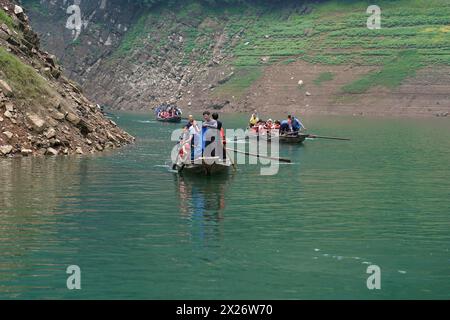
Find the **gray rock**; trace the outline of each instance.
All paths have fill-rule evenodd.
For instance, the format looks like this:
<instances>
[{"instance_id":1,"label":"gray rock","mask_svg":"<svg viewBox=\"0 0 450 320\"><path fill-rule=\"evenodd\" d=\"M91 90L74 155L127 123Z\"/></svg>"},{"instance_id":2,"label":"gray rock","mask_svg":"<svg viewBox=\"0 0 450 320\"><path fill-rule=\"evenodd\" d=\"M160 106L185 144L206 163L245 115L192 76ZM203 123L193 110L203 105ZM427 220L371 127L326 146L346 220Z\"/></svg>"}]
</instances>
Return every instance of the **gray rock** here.
<instances>
[{"instance_id":1,"label":"gray rock","mask_svg":"<svg viewBox=\"0 0 450 320\"><path fill-rule=\"evenodd\" d=\"M10 139L14 136L13 135L11 132L7 131L3 132L3 134L9 139Z\"/></svg>"},{"instance_id":2,"label":"gray rock","mask_svg":"<svg viewBox=\"0 0 450 320\"><path fill-rule=\"evenodd\" d=\"M50 147L51 148L47 148L46 153L46 155L54 156L58 155L58 151Z\"/></svg>"},{"instance_id":3,"label":"gray rock","mask_svg":"<svg viewBox=\"0 0 450 320\"><path fill-rule=\"evenodd\" d=\"M45 130L46 126L46 122L37 115L32 113L27 113L26 117L27 119L30 123L34 131L41 133Z\"/></svg>"},{"instance_id":4,"label":"gray rock","mask_svg":"<svg viewBox=\"0 0 450 320\"><path fill-rule=\"evenodd\" d=\"M0 79L0 89L4 94L6 97L10 97L13 96L13 91L11 87L5 81Z\"/></svg>"},{"instance_id":5,"label":"gray rock","mask_svg":"<svg viewBox=\"0 0 450 320\"><path fill-rule=\"evenodd\" d=\"M50 128L46 133L45 135L47 138L48 139L54 138L56 136L56 132L54 128Z\"/></svg>"},{"instance_id":6,"label":"gray rock","mask_svg":"<svg viewBox=\"0 0 450 320\"><path fill-rule=\"evenodd\" d=\"M6 155L12 152L13 148L11 145L3 145L5 146L0 146L0 153L3 153L1 154Z\"/></svg>"},{"instance_id":7,"label":"gray rock","mask_svg":"<svg viewBox=\"0 0 450 320\"><path fill-rule=\"evenodd\" d=\"M14 117L12 113L10 111L6 111L4 114L5 117L11 119Z\"/></svg>"},{"instance_id":8,"label":"gray rock","mask_svg":"<svg viewBox=\"0 0 450 320\"><path fill-rule=\"evenodd\" d=\"M78 154L83 155L84 153L81 147L77 147L75 152Z\"/></svg>"},{"instance_id":9,"label":"gray rock","mask_svg":"<svg viewBox=\"0 0 450 320\"><path fill-rule=\"evenodd\" d=\"M67 113L65 117L66 119L67 120L74 125L78 125L80 123L81 119L76 115L72 113Z\"/></svg>"},{"instance_id":10,"label":"gray rock","mask_svg":"<svg viewBox=\"0 0 450 320\"><path fill-rule=\"evenodd\" d=\"M61 113L55 110L51 113L51 117L56 120L61 121L65 119L65 118L64 114Z\"/></svg>"},{"instance_id":11,"label":"gray rock","mask_svg":"<svg viewBox=\"0 0 450 320\"><path fill-rule=\"evenodd\" d=\"M22 156L28 156L32 154L34 152L30 149L26 149L24 148L20 150L22 151L21 152Z\"/></svg>"},{"instance_id":12,"label":"gray rock","mask_svg":"<svg viewBox=\"0 0 450 320\"><path fill-rule=\"evenodd\" d=\"M11 103L6 103L5 106L6 110L12 112L14 112L14 105Z\"/></svg>"}]
</instances>

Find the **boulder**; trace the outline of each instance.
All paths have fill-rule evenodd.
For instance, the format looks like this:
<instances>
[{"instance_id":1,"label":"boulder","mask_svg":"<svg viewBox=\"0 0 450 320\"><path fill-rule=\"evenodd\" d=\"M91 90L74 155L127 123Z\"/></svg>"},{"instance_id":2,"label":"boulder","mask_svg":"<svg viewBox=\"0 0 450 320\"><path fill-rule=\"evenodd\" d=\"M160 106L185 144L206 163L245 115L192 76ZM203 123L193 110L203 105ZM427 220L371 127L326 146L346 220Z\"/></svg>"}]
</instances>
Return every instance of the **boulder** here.
<instances>
[{"instance_id":1,"label":"boulder","mask_svg":"<svg viewBox=\"0 0 450 320\"><path fill-rule=\"evenodd\" d=\"M68 121L74 125L78 125L79 124L81 120L78 116L73 113L67 113L65 117L67 121Z\"/></svg>"},{"instance_id":2,"label":"boulder","mask_svg":"<svg viewBox=\"0 0 450 320\"><path fill-rule=\"evenodd\" d=\"M51 113L51 117L56 120L61 121L63 121L65 118L64 114L62 114L62 113L55 110Z\"/></svg>"},{"instance_id":3,"label":"boulder","mask_svg":"<svg viewBox=\"0 0 450 320\"><path fill-rule=\"evenodd\" d=\"M23 8L17 5L15 5L14 9L14 13L17 15L23 14L24 13Z\"/></svg>"},{"instance_id":4,"label":"boulder","mask_svg":"<svg viewBox=\"0 0 450 320\"><path fill-rule=\"evenodd\" d=\"M12 103L6 103L5 106L6 110L12 112L14 112L14 107Z\"/></svg>"},{"instance_id":5,"label":"boulder","mask_svg":"<svg viewBox=\"0 0 450 320\"><path fill-rule=\"evenodd\" d=\"M14 117L12 113L10 111L6 111L4 114L5 117L11 119Z\"/></svg>"},{"instance_id":6,"label":"boulder","mask_svg":"<svg viewBox=\"0 0 450 320\"><path fill-rule=\"evenodd\" d=\"M0 146L0 153L4 155L6 155L12 152L13 151L13 147L10 145L3 145L5 146Z\"/></svg>"},{"instance_id":7,"label":"boulder","mask_svg":"<svg viewBox=\"0 0 450 320\"><path fill-rule=\"evenodd\" d=\"M0 89L4 94L7 97L11 97L13 95L13 91L11 87L3 80L0 79Z\"/></svg>"},{"instance_id":8,"label":"boulder","mask_svg":"<svg viewBox=\"0 0 450 320\"><path fill-rule=\"evenodd\" d=\"M0 29L0 39L2 39L6 41L9 40L10 36L9 34L4 31L5 30Z\"/></svg>"},{"instance_id":9,"label":"boulder","mask_svg":"<svg viewBox=\"0 0 450 320\"><path fill-rule=\"evenodd\" d=\"M45 130L46 124L46 122L37 115L33 113L27 113L26 118L28 120L32 127L35 132L41 133Z\"/></svg>"},{"instance_id":10,"label":"boulder","mask_svg":"<svg viewBox=\"0 0 450 320\"><path fill-rule=\"evenodd\" d=\"M58 155L58 151L50 147L49 149L48 147L45 154L50 156L54 156Z\"/></svg>"},{"instance_id":11,"label":"boulder","mask_svg":"<svg viewBox=\"0 0 450 320\"><path fill-rule=\"evenodd\" d=\"M27 149L23 148L22 150L21 148L21 152L22 156L26 156L25 157L30 155L34 152L30 149Z\"/></svg>"},{"instance_id":12,"label":"boulder","mask_svg":"<svg viewBox=\"0 0 450 320\"><path fill-rule=\"evenodd\" d=\"M56 132L54 128L50 128L45 134L45 135L47 138L48 139L54 138L56 136Z\"/></svg>"},{"instance_id":13,"label":"boulder","mask_svg":"<svg viewBox=\"0 0 450 320\"><path fill-rule=\"evenodd\" d=\"M13 136L13 134L11 132L7 131L3 132L3 134L10 140Z\"/></svg>"},{"instance_id":14,"label":"boulder","mask_svg":"<svg viewBox=\"0 0 450 320\"><path fill-rule=\"evenodd\" d=\"M75 152L77 153L75 154L83 155L84 153L81 147L77 147Z\"/></svg>"}]
</instances>

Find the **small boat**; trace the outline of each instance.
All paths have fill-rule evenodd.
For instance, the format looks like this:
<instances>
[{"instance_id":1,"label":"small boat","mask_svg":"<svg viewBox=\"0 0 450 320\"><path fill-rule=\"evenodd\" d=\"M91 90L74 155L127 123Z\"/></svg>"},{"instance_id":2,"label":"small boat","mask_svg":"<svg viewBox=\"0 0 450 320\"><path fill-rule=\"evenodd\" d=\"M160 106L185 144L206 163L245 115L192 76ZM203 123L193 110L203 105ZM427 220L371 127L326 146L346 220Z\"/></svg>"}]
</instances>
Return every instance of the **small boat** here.
<instances>
[{"instance_id":1,"label":"small boat","mask_svg":"<svg viewBox=\"0 0 450 320\"><path fill-rule=\"evenodd\" d=\"M169 117L165 118L157 116L157 121L169 123L180 123L182 121L182 117L181 116L177 116Z\"/></svg>"},{"instance_id":2,"label":"small boat","mask_svg":"<svg viewBox=\"0 0 450 320\"><path fill-rule=\"evenodd\" d=\"M175 170L182 174L189 174L201 176L208 176L215 175L224 174L229 172L232 165L231 161L229 159L223 160L218 157L204 157L196 160L192 163L185 163L179 162L174 165Z\"/></svg>"},{"instance_id":3,"label":"small boat","mask_svg":"<svg viewBox=\"0 0 450 320\"><path fill-rule=\"evenodd\" d=\"M296 144L300 144L304 142L309 136L308 134L304 134L298 133L296 134L283 134L279 136L279 140L281 143Z\"/></svg>"},{"instance_id":4,"label":"small boat","mask_svg":"<svg viewBox=\"0 0 450 320\"><path fill-rule=\"evenodd\" d=\"M293 144L301 144L310 136L309 134L299 133L286 133L280 134L278 131L277 134L280 143ZM263 139L268 141L271 142L274 135L273 134L272 136L270 132L257 133L255 129L249 129L249 134L247 138L251 137L253 138L255 137L259 139Z\"/></svg>"}]
</instances>

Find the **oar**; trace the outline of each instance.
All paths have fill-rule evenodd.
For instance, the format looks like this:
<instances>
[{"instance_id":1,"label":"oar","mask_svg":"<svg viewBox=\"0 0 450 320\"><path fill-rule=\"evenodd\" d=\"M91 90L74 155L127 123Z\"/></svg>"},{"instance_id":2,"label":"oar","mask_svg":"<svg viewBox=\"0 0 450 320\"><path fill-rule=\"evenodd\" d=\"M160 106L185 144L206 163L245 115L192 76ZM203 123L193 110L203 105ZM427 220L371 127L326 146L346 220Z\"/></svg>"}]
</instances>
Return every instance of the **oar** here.
<instances>
[{"instance_id":1,"label":"oar","mask_svg":"<svg viewBox=\"0 0 450 320\"><path fill-rule=\"evenodd\" d=\"M230 155L227 148L225 147L225 143L222 142L224 148L227 156L230 160L231 163L233 167L233 169L236 173L237 170L237 167L234 161L233 162L233 158Z\"/></svg>"},{"instance_id":2,"label":"oar","mask_svg":"<svg viewBox=\"0 0 450 320\"><path fill-rule=\"evenodd\" d=\"M287 163L291 163L293 162L289 159L283 158L276 158L272 157L264 156L258 154L254 154L246 152L243 152L238 150L227 148L227 150L233 151L233 152L250 156L254 156L254 157L267 159L282 162Z\"/></svg>"},{"instance_id":3,"label":"oar","mask_svg":"<svg viewBox=\"0 0 450 320\"><path fill-rule=\"evenodd\" d=\"M346 141L350 141L352 140L348 138L332 137L322 136L314 135L310 134L309 136L308 134L308 138L317 139L322 139L335 140Z\"/></svg>"}]
</instances>

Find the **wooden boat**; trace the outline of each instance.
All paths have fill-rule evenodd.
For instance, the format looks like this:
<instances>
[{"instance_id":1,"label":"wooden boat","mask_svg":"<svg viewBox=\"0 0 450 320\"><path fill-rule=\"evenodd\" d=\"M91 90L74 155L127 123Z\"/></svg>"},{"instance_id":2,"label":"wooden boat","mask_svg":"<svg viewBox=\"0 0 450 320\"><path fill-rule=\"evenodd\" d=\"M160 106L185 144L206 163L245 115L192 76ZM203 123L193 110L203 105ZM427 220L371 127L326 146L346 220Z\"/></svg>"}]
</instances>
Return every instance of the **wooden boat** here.
<instances>
[{"instance_id":1,"label":"wooden boat","mask_svg":"<svg viewBox=\"0 0 450 320\"><path fill-rule=\"evenodd\" d=\"M304 142L309 136L308 134L303 134L297 133L299 134L284 134L279 136L279 140L281 143L294 144L300 144Z\"/></svg>"},{"instance_id":2,"label":"wooden boat","mask_svg":"<svg viewBox=\"0 0 450 320\"><path fill-rule=\"evenodd\" d=\"M182 117L180 116L175 116L167 118L164 118L157 116L157 121L169 123L180 123L182 121Z\"/></svg>"},{"instance_id":3,"label":"wooden boat","mask_svg":"<svg viewBox=\"0 0 450 320\"><path fill-rule=\"evenodd\" d=\"M300 133L288 134L290 133L284 134L279 134L278 132L278 138L280 143L293 144L301 144L311 135L307 134ZM249 129L249 136L246 138L253 137L251 138L263 139L268 141L271 142L273 135L271 137L271 134L266 132L260 133L256 132L256 131L251 129L250 131Z\"/></svg>"},{"instance_id":4,"label":"wooden boat","mask_svg":"<svg viewBox=\"0 0 450 320\"><path fill-rule=\"evenodd\" d=\"M205 157L197 159L194 163L184 163L180 162L175 165L175 169L181 174L190 174L200 176L209 176L214 175L225 174L229 172L232 165L231 161L229 159L225 160L222 160L218 157L213 157L207 158Z\"/></svg>"}]
</instances>

